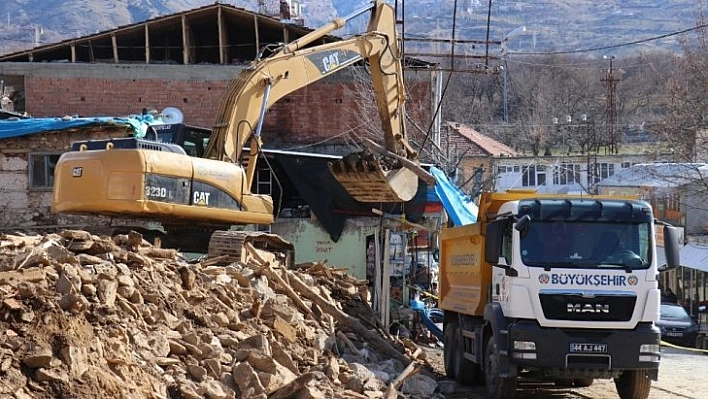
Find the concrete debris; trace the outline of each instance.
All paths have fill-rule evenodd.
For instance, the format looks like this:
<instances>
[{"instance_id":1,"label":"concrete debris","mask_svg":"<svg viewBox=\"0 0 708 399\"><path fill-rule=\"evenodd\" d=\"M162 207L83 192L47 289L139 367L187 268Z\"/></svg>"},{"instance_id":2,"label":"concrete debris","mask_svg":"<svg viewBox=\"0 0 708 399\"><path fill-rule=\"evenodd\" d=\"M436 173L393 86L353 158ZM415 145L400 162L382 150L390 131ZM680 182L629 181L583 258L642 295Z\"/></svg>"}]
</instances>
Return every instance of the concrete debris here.
<instances>
[{"instance_id":1,"label":"concrete debris","mask_svg":"<svg viewBox=\"0 0 708 399\"><path fill-rule=\"evenodd\" d=\"M426 368L413 344L401 342L376 323L370 307L360 296L366 285L338 269L315 262L290 269L256 254L246 263L222 257L191 262L176 251L152 247L138 232L106 238L77 230L67 230L60 233L34 236L0 234L0 379L0 397L31 398L225 398L396 398L400 388L407 398L429 398L434 396L435 378Z\"/></svg>"}]
</instances>

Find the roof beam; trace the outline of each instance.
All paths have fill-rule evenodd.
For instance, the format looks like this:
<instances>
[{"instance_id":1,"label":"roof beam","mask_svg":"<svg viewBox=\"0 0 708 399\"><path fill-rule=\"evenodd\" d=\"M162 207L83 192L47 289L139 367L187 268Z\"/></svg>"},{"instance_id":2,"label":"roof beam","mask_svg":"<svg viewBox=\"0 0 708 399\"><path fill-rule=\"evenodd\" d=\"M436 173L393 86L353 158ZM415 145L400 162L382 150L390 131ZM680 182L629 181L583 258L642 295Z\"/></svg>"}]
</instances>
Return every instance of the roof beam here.
<instances>
[{"instance_id":1,"label":"roof beam","mask_svg":"<svg viewBox=\"0 0 708 399\"><path fill-rule=\"evenodd\" d=\"M146 23L144 26L144 32L145 54L145 61L147 65L148 63L149 65L151 56L150 51L150 39L149 35L150 31L149 28L149 24Z\"/></svg>"},{"instance_id":2,"label":"roof beam","mask_svg":"<svg viewBox=\"0 0 708 399\"><path fill-rule=\"evenodd\" d=\"M95 56L93 47L92 42L93 41L89 39L88 41L89 55L89 62L95 62Z\"/></svg>"},{"instance_id":3,"label":"roof beam","mask_svg":"<svg viewBox=\"0 0 708 399\"><path fill-rule=\"evenodd\" d=\"M223 7L219 6L217 16L218 41L219 51L219 60L221 65L226 64L227 56L225 45L227 35L226 34L226 25L224 19L223 11Z\"/></svg>"},{"instance_id":4,"label":"roof beam","mask_svg":"<svg viewBox=\"0 0 708 399\"><path fill-rule=\"evenodd\" d=\"M287 44L288 43L290 43L290 30L285 26L284 25L282 29L283 33L283 42Z\"/></svg>"},{"instance_id":5,"label":"roof beam","mask_svg":"<svg viewBox=\"0 0 708 399\"><path fill-rule=\"evenodd\" d=\"M255 39L255 54L254 58L257 58L259 53L260 46L259 33L259 29L258 16L254 14L253 18L254 18Z\"/></svg>"},{"instance_id":6,"label":"roof beam","mask_svg":"<svg viewBox=\"0 0 708 399\"><path fill-rule=\"evenodd\" d=\"M182 36L183 58L183 64L188 65L190 62L190 34L189 23L186 16L182 15L181 19L182 27Z\"/></svg>"},{"instance_id":7,"label":"roof beam","mask_svg":"<svg viewBox=\"0 0 708 399\"><path fill-rule=\"evenodd\" d=\"M114 63L119 63L119 59L117 42L117 38L115 33L111 33L111 38Z\"/></svg>"}]
</instances>

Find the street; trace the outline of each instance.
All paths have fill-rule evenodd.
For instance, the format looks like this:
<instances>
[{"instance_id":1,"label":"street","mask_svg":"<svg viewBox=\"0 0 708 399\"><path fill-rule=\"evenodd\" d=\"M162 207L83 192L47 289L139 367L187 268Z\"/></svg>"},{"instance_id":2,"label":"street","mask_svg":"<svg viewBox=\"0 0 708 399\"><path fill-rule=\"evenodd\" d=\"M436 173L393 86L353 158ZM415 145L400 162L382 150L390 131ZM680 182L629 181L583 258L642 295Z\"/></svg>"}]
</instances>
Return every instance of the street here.
<instances>
[{"instance_id":1,"label":"street","mask_svg":"<svg viewBox=\"0 0 708 399\"><path fill-rule=\"evenodd\" d=\"M697 374L708 370L708 354L662 346L662 357L659 374L659 380L652 383L652 388L649 399L673 399L677 398L692 399L706 398L706 382L700 378L696 378ZM537 398L548 399L619 399L613 380L596 380L591 386L586 388L557 388L550 384L520 384L516 398L527 399ZM440 390L447 392L444 397L448 399L481 399L485 397L484 387L462 387L441 376L439 383Z\"/></svg>"}]
</instances>

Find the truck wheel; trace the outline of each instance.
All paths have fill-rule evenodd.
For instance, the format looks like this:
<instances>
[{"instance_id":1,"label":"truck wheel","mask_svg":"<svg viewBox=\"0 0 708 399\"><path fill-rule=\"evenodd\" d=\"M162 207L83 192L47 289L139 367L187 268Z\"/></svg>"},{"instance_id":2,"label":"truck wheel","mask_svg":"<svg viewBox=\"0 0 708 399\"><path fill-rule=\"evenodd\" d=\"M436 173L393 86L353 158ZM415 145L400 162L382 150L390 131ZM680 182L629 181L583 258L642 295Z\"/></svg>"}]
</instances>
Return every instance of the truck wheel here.
<instances>
[{"instance_id":1,"label":"truck wheel","mask_svg":"<svg viewBox=\"0 0 708 399\"><path fill-rule=\"evenodd\" d=\"M443 356L445 372L447 377L451 378L455 378L454 366L455 338L458 328L458 324L455 322L451 322L444 325L443 342Z\"/></svg>"},{"instance_id":2,"label":"truck wheel","mask_svg":"<svg viewBox=\"0 0 708 399\"><path fill-rule=\"evenodd\" d=\"M626 370L619 377L614 380L618 394L621 399L647 399L649 395L651 386L651 381L644 370Z\"/></svg>"},{"instance_id":3,"label":"truck wheel","mask_svg":"<svg viewBox=\"0 0 708 399\"><path fill-rule=\"evenodd\" d=\"M514 397L517 383L516 377L510 377L503 378L500 376L499 353L496 342L495 337L491 336L487 344L485 352L485 378L488 396L493 399L502 399Z\"/></svg>"},{"instance_id":4,"label":"truck wheel","mask_svg":"<svg viewBox=\"0 0 708 399\"><path fill-rule=\"evenodd\" d=\"M464 357L465 350L464 339L461 328L457 328L455 334L455 341L453 358L454 362L453 366L454 370L455 379L459 384L466 385L473 385L477 380L478 370L478 365Z\"/></svg>"}]
</instances>

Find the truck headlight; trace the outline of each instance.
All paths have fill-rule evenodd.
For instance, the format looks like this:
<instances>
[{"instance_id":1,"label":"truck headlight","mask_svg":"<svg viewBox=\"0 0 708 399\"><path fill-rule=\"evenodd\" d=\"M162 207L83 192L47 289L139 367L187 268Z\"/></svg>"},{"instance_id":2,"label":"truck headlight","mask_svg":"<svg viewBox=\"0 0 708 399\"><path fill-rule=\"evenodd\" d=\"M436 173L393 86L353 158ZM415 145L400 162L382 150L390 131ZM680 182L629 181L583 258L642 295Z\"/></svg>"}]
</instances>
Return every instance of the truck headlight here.
<instances>
[{"instance_id":1,"label":"truck headlight","mask_svg":"<svg viewBox=\"0 0 708 399\"><path fill-rule=\"evenodd\" d=\"M536 350L535 342L531 341L514 341L513 343L513 347L515 350L534 351Z\"/></svg>"},{"instance_id":2,"label":"truck headlight","mask_svg":"<svg viewBox=\"0 0 708 399\"><path fill-rule=\"evenodd\" d=\"M640 347L640 353L660 353L660 345L656 344L642 344Z\"/></svg>"},{"instance_id":3,"label":"truck headlight","mask_svg":"<svg viewBox=\"0 0 708 399\"><path fill-rule=\"evenodd\" d=\"M531 341L513 341L513 348L512 357L518 359L537 359L536 348L535 342Z\"/></svg>"}]
</instances>

